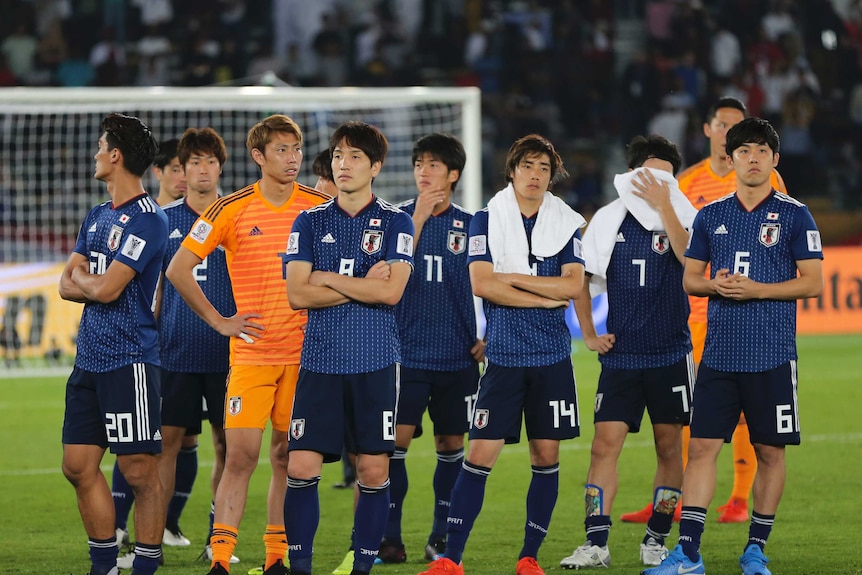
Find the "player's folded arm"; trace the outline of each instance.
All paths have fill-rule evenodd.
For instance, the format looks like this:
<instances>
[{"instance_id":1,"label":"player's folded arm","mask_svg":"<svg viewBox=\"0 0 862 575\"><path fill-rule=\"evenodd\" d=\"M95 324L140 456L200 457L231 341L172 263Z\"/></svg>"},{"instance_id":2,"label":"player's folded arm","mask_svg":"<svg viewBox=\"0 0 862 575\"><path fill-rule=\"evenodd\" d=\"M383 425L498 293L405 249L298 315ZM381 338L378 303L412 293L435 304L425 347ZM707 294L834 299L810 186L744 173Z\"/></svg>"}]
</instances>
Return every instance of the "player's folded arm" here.
<instances>
[{"instance_id":1,"label":"player's folded arm","mask_svg":"<svg viewBox=\"0 0 862 575\"><path fill-rule=\"evenodd\" d=\"M109 303L118 299L126 287L136 276L137 271L125 263L115 259L107 268L103 275L84 273L80 267L78 271L73 270L73 278L86 298L91 301L102 303Z\"/></svg>"},{"instance_id":2,"label":"player's folded arm","mask_svg":"<svg viewBox=\"0 0 862 575\"><path fill-rule=\"evenodd\" d=\"M309 282L312 272L312 263L301 260L290 260L286 266L286 286L289 305L295 310L331 307L346 303L351 300L332 288L320 285L313 285Z\"/></svg>"},{"instance_id":3,"label":"player's folded arm","mask_svg":"<svg viewBox=\"0 0 862 575\"><path fill-rule=\"evenodd\" d=\"M525 308L534 308L545 307L543 304L547 299L530 292L519 289L501 280L498 274L493 271L493 263L486 261L473 261L469 265L471 283L474 295L483 299L502 306Z\"/></svg>"},{"instance_id":4,"label":"player's folded arm","mask_svg":"<svg viewBox=\"0 0 862 575\"><path fill-rule=\"evenodd\" d=\"M388 279L370 278L371 277L358 278L335 274L327 276L327 285L352 300L368 304L374 304L395 305L400 301L412 271L412 266L409 262L395 260L390 263L390 275Z\"/></svg>"},{"instance_id":5,"label":"player's folded arm","mask_svg":"<svg viewBox=\"0 0 862 575\"><path fill-rule=\"evenodd\" d=\"M573 300L579 298L582 291L584 275L584 267L581 263L575 262L562 265L560 276L536 276L524 274L511 274L511 285L521 290L527 291L545 298L561 301Z\"/></svg>"}]
</instances>

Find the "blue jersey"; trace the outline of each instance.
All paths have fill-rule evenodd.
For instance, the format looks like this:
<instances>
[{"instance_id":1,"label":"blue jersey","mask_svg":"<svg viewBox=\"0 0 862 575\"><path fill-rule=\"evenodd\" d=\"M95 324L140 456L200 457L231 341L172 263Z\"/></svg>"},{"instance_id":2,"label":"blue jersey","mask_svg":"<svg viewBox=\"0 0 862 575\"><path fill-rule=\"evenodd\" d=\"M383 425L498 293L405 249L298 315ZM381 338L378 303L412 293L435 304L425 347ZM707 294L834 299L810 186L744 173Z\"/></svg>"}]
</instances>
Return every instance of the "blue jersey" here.
<instances>
[{"instance_id":1,"label":"blue jersey","mask_svg":"<svg viewBox=\"0 0 862 575\"><path fill-rule=\"evenodd\" d=\"M186 303L170 282L165 279L162 290L162 300L159 319L160 355L162 366L169 371L184 373L226 372L229 368L229 350L230 338L220 334L199 317ZM236 312L224 249L220 247L207 256L194 270L194 276L206 297L221 315L231 318ZM165 206L164 211L168 218L169 230L167 246L162 266L164 272L199 216L187 203L185 199L180 199Z\"/></svg>"},{"instance_id":2,"label":"blue jersey","mask_svg":"<svg viewBox=\"0 0 862 575\"><path fill-rule=\"evenodd\" d=\"M431 216L425 223L415 247L414 259L419 267L412 275L396 311L401 347L402 365L412 368L439 371L458 371L475 363L470 351L476 341L476 320L467 262L467 233L473 215L457 205L451 204L446 211L436 216ZM415 209L415 200L411 200L397 207L412 215Z\"/></svg>"},{"instance_id":3,"label":"blue jersey","mask_svg":"<svg viewBox=\"0 0 862 575\"><path fill-rule=\"evenodd\" d=\"M566 307L551 309L506 307L485 301L484 305L487 322L486 346L485 354L492 363L507 367L535 367L553 365L569 357L571 353L571 336L565 320ZM577 230L557 255L540 260L530 253L529 263L537 276L560 277L563 265L573 263L583 264L580 231ZM475 214L470 226L470 244L475 244L487 246L488 209L486 208ZM482 247L481 253L469 253L468 264L477 261L493 262L489 248ZM536 216L528 218L522 215L529 246L536 221Z\"/></svg>"},{"instance_id":4,"label":"blue jersey","mask_svg":"<svg viewBox=\"0 0 862 575\"><path fill-rule=\"evenodd\" d=\"M379 261L413 263L413 223L409 215L375 196L368 205L352 217L339 207L334 199L299 214L293 225L284 259L286 263L296 260L310 262L313 270L329 271L360 278L365 277L370 268ZM301 358L302 367L312 372L337 375L366 373L379 370L400 361L399 345L394 306L351 301L342 305L308 310L308 320Z\"/></svg>"},{"instance_id":5,"label":"blue jersey","mask_svg":"<svg viewBox=\"0 0 862 575\"><path fill-rule=\"evenodd\" d=\"M107 202L93 208L83 222L74 251L89 259L90 273L103 275L115 259L138 272L115 301L109 303L87 302L84 307L77 339L76 367L89 372L108 372L136 362L159 365L158 334L153 309L167 238L167 219L161 208L147 195L143 194L117 207Z\"/></svg>"},{"instance_id":6,"label":"blue jersey","mask_svg":"<svg viewBox=\"0 0 862 575\"><path fill-rule=\"evenodd\" d=\"M686 257L710 263L711 274L725 267L732 273L740 272L755 281L763 283L779 283L797 278L796 260L823 258L819 232L807 207L796 200L774 191L752 211L747 211L734 194L720 199L704 207L696 216ZM796 358L796 301L760 300L735 301L712 295L708 304L707 333L702 361L714 370L732 372L764 372Z\"/></svg>"},{"instance_id":7,"label":"blue jersey","mask_svg":"<svg viewBox=\"0 0 862 575\"><path fill-rule=\"evenodd\" d=\"M617 369L641 369L656 368L674 364L692 350L688 325L689 305L687 296L682 286L683 266L674 254L665 231L647 231L632 214L628 213L621 224L607 271L608 312L607 330L616 336L616 343L607 354L598 356L604 366Z\"/></svg>"}]
</instances>

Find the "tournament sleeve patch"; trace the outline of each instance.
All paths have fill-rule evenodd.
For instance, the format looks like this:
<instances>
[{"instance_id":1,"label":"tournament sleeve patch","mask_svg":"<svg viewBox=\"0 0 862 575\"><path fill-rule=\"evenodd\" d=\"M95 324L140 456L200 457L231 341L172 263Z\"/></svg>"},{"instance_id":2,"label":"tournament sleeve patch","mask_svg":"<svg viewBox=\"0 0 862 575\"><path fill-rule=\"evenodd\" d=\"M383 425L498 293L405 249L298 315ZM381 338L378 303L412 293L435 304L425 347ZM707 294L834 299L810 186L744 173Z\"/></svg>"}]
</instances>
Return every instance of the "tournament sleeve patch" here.
<instances>
[{"instance_id":1,"label":"tournament sleeve patch","mask_svg":"<svg viewBox=\"0 0 862 575\"><path fill-rule=\"evenodd\" d=\"M584 256L583 244L581 240L577 238L573 238L574 250L574 256L579 259L585 259Z\"/></svg>"},{"instance_id":2,"label":"tournament sleeve patch","mask_svg":"<svg viewBox=\"0 0 862 575\"><path fill-rule=\"evenodd\" d=\"M413 236L410 234L399 232L397 240L396 252L409 257L413 257Z\"/></svg>"},{"instance_id":3,"label":"tournament sleeve patch","mask_svg":"<svg viewBox=\"0 0 862 575\"><path fill-rule=\"evenodd\" d=\"M147 242L143 239L131 233L127 238L121 252L125 256L134 261L138 261L140 256L143 252Z\"/></svg>"},{"instance_id":4,"label":"tournament sleeve patch","mask_svg":"<svg viewBox=\"0 0 862 575\"><path fill-rule=\"evenodd\" d=\"M300 232L291 232L288 239L286 250L286 255L294 255L299 253L299 246Z\"/></svg>"},{"instance_id":5,"label":"tournament sleeve patch","mask_svg":"<svg viewBox=\"0 0 862 575\"><path fill-rule=\"evenodd\" d=\"M806 234L808 247L808 250L812 252L822 252L822 244L820 234L818 230L807 230Z\"/></svg>"},{"instance_id":6,"label":"tournament sleeve patch","mask_svg":"<svg viewBox=\"0 0 862 575\"><path fill-rule=\"evenodd\" d=\"M212 224L211 224L199 219L196 223L191 231L188 235L202 245L206 240L213 228Z\"/></svg>"},{"instance_id":7,"label":"tournament sleeve patch","mask_svg":"<svg viewBox=\"0 0 862 575\"><path fill-rule=\"evenodd\" d=\"M468 256L476 256L485 255L487 252L487 235L478 235L470 238Z\"/></svg>"}]
</instances>

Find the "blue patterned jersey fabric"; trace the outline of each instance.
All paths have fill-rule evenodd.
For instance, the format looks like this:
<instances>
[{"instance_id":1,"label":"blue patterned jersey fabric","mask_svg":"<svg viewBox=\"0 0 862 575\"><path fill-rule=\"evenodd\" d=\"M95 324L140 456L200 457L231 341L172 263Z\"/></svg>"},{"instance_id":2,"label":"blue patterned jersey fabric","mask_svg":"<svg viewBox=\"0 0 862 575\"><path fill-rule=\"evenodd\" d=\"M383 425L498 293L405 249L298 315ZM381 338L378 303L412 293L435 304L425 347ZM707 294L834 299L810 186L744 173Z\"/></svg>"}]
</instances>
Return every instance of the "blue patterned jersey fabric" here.
<instances>
[{"instance_id":1,"label":"blue patterned jersey fabric","mask_svg":"<svg viewBox=\"0 0 862 575\"><path fill-rule=\"evenodd\" d=\"M704 207L696 216L686 257L709 262L712 275L724 267L732 273L740 272L755 281L763 283L779 283L797 278L796 261L823 257L819 231L807 207L799 201L774 191L752 211L746 210L733 193ZM764 372L796 358L796 301L760 300L736 301L714 296L709 298L707 332L702 362L715 370L733 372Z\"/></svg>"},{"instance_id":2,"label":"blue patterned jersey fabric","mask_svg":"<svg viewBox=\"0 0 862 575\"><path fill-rule=\"evenodd\" d=\"M148 363L159 366L158 333L153 310L155 294L161 270L161 265L167 239L167 219L164 213L148 195L143 194L115 208L110 201L93 207L82 224L74 251L88 259L91 274L104 274L114 260L129 266L137 272L116 300L109 303L87 302L84 306L77 339L76 367L91 372L108 372L133 363Z\"/></svg>"},{"instance_id":3,"label":"blue patterned jersey fabric","mask_svg":"<svg viewBox=\"0 0 862 575\"><path fill-rule=\"evenodd\" d=\"M618 369L642 369L662 367L676 363L692 349L688 324L689 307L688 298L682 286L683 267L674 254L665 231L647 231L630 212L624 219L619 229L607 273L608 313L607 330L616 336L615 346L607 353L599 356L600 363L608 367Z\"/></svg>"},{"instance_id":4,"label":"blue patterned jersey fabric","mask_svg":"<svg viewBox=\"0 0 862 575\"><path fill-rule=\"evenodd\" d=\"M551 365L571 356L571 336L565 320L566 308L545 309L507 307L485 301L484 306L487 323L486 345L485 354L492 363L508 367L533 367ZM581 231L577 230L557 255L540 260L530 253L529 262L538 276L560 277L563 264L582 263ZM470 245L474 245L474 238L478 239L477 244L483 246L481 253L472 252L468 253L468 264L478 261L492 262L492 255L487 247L488 209L486 208L476 213L471 223L469 234ZM529 218L522 216L529 246L536 221L535 216Z\"/></svg>"},{"instance_id":5,"label":"blue patterned jersey fabric","mask_svg":"<svg viewBox=\"0 0 862 575\"><path fill-rule=\"evenodd\" d=\"M221 335L200 318L187 304L168 280L163 277L162 300L159 319L160 355L162 366L167 370L184 373L226 372L229 368L229 350L230 338ZM224 249L218 248L208 255L194 270L194 276L206 297L223 317L232 317L236 312ZM168 240L161 270L166 271L171 260L178 250L182 242L200 215L189 207L184 198L163 206L168 219Z\"/></svg>"},{"instance_id":6,"label":"blue patterned jersey fabric","mask_svg":"<svg viewBox=\"0 0 862 575\"><path fill-rule=\"evenodd\" d=\"M406 367L439 371L455 371L468 367L475 362L470 351L476 340L476 319L467 261L467 234L473 215L456 204L451 204L447 210L436 216L431 216L424 224L415 247L414 259L416 266L401 301L396 308L396 313L401 345L401 363ZM397 206L410 215L414 213L415 199Z\"/></svg>"},{"instance_id":7,"label":"blue patterned jersey fabric","mask_svg":"<svg viewBox=\"0 0 862 575\"><path fill-rule=\"evenodd\" d=\"M288 243L285 263L296 260L310 262L313 270L329 271L360 278L365 277L369 269L379 261L413 263L413 222L406 213L375 196L368 205L352 217L339 207L336 201L332 200L300 213L295 220ZM379 304L372 305L352 301L338 306L308 310L308 321L301 359L302 367L313 372L329 374L352 374L372 372L401 361L394 306Z\"/></svg>"}]
</instances>

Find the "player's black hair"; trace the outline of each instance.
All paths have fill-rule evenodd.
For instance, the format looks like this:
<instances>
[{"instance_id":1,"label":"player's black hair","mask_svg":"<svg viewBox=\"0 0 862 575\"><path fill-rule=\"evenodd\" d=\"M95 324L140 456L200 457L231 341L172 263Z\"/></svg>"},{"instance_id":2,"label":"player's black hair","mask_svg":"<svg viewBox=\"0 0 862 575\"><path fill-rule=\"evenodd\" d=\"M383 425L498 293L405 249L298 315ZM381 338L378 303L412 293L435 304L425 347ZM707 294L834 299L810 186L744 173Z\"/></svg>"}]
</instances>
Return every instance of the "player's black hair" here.
<instances>
[{"instance_id":1,"label":"player's black hair","mask_svg":"<svg viewBox=\"0 0 862 575\"><path fill-rule=\"evenodd\" d=\"M514 141L507 154L505 169L506 181L511 182L516 168L524 159L547 154L551 165L551 175L550 184L553 184L570 176L563 166L563 161L551 142L546 138L537 134L531 134Z\"/></svg>"},{"instance_id":2,"label":"player's black hair","mask_svg":"<svg viewBox=\"0 0 862 575\"><path fill-rule=\"evenodd\" d=\"M733 97L722 97L709 108L706 115L706 123L710 123L712 119L716 116L717 110L725 108L730 108L738 110L742 113L744 117L748 118L748 112L744 103L738 99Z\"/></svg>"},{"instance_id":3,"label":"player's black hair","mask_svg":"<svg viewBox=\"0 0 862 575\"><path fill-rule=\"evenodd\" d=\"M344 141L350 146L362 150L368 157L372 165L377 162L383 163L388 152L388 141L384 134L375 126L360 121L350 121L339 126L331 136L329 150L331 155L337 145Z\"/></svg>"},{"instance_id":4,"label":"player's black hair","mask_svg":"<svg viewBox=\"0 0 862 575\"><path fill-rule=\"evenodd\" d=\"M193 128L188 128L183 134L179 142L177 149L177 155L180 163L184 166L193 154L212 154L219 162L220 166L224 166L227 158L227 150L223 139L212 127L206 127L201 129Z\"/></svg>"},{"instance_id":5,"label":"player's black hair","mask_svg":"<svg viewBox=\"0 0 862 575\"><path fill-rule=\"evenodd\" d=\"M172 138L161 142L155 155L153 161L153 166L162 169L171 162L174 157L177 157L177 147L180 139Z\"/></svg>"},{"instance_id":6,"label":"player's black hair","mask_svg":"<svg viewBox=\"0 0 862 575\"><path fill-rule=\"evenodd\" d=\"M759 118L747 118L735 125L727 132L725 150L728 156L732 156L734 150L746 144L764 144L768 146L774 154L780 152L780 138L778 134L771 124L766 120Z\"/></svg>"},{"instance_id":7,"label":"player's black hair","mask_svg":"<svg viewBox=\"0 0 862 575\"><path fill-rule=\"evenodd\" d=\"M126 170L137 177L142 177L152 162L158 147L158 143L148 126L136 117L114 113L106 116L101 123L101 131L105 133L108 146L108 150L119 149L123 156L123 165Z\"/></svg>"},{"instance_id":8,"label":"player's black hair","mask_svg":"<svg viewBox=\"0 0 862 575\"><path fill-rule=\"evenodd\" d=\"M312 166L312 172L320 178L327 181L332 182L334 181L331 164L331 154L329 148L320 151L315 157Z\"/></svg>"},{"instance_id":9,"label":"player's black hair","mask_svg":"<svg viewBox=\"0 0 862 575\"><path fill-rule=\"evenodd\" d=\"M462 144L459 139L452 135L440 132L436 132L419 138L414 145L412 152L412 164L426 154L443 163L449 171L458 170L458 178L451 184L451 190L454 191L466 165L466 153Z\"/></svg>"},{"instance_id":10,"label":"player's black hair","mask_svg":"<svg viewBox=\"0 0 862 575\"><path fill-rule=\"evenodd\" d=\"M672 166L672 172L675 176L680 169L682 162L682 158L678 147L672 142L663 136L655 135L650 135L646 137L638 135L634 137L626 147L626 159L629 169L635 169L642 166L648 159L655 158L669 162Z\"/></svg>"}]
</instances>

